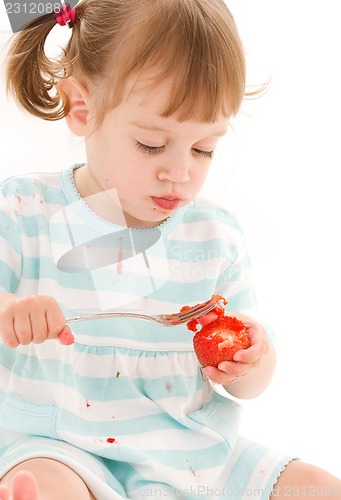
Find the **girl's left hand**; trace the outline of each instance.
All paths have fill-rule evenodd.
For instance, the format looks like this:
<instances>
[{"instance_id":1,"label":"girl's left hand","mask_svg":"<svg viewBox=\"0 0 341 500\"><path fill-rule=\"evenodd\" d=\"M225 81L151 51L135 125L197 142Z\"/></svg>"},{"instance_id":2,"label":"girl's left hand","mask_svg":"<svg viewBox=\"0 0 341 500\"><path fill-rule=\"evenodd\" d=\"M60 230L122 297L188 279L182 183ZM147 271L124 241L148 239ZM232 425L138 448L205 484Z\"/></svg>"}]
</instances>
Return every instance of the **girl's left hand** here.
<instances>
[{"instance_id":1,"label":"girl's left hand","mask_svg":"<svg viewBox=\"0 0 341 500\"><path fill-rule=\"evenodd\" d=\"M238 351L234 356L233 361L224 361L220 363L217 368L210 366L205 367L204 371L209 379L215 383L225 385L230 385L240 380L240 378L245 376L259 365L263 357L268 352L268 342L266 332L262 326L251 318L241 313L229 313L229 315L234 316L243 321L248 331L249 337L252 345L247 349Z\"/></svg>"}]
</instances>

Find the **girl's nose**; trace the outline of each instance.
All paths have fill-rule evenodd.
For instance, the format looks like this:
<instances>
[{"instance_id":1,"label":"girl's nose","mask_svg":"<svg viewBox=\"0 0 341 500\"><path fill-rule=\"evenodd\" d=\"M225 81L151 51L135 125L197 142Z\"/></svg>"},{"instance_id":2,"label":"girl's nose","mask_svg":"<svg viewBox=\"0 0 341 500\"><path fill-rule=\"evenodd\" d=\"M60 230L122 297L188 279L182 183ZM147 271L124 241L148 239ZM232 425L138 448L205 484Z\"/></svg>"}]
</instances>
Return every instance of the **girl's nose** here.
<instances>
[{"instance_id":1,"label":"girl's nose","mask_svg":"<svg viewBox=\"0 0 341 500\"><path fill-rule=\"evenodd\" d=\"M170 165L166 166L160 167L158 174L158 178L161 180L166 180L170 181L174 183L182 183L190 181L189 168L189 160L182 157L183 158L176 158L168 160Z\"/></svg>"}]
</instances>

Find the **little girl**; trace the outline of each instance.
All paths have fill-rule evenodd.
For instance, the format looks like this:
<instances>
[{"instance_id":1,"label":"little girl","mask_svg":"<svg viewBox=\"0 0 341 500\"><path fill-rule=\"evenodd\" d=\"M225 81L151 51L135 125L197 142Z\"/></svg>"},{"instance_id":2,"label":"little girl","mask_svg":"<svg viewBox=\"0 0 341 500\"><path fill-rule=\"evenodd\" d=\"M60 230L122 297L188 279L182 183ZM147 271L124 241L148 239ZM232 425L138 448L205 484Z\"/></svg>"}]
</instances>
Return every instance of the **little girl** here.
<instances>
[{"instance_id":1,"label":"little girl","mask_svg":"<svg viewBox=\"0 0 341 500\"><path fill-rule=\"evenodd\" d=\"M84 0L73 9L64 4L63 12L48 14L14 36L7 62L7 86L19 104L32 114L47 120L65 119L72 133L85 138L87 163L74 165L60 172L15 176L2 182L0 193L1 214L0 377L0 498L66 500L138 498L255 498L260 499L314 496L341 498L341 481L326 472L239 436L240 407L234 398L252 398L262 393L270 382L276 361L271 340L255 318L256 306L250 275L250 266L240 227L232 214L196 196L204 183L219 138L226 133L229 119L237 113L245 93L245 66L243 50L234 21L223 0ZM246 322L252 347L236 354L233 361L205 368L207 379L203 381L192 345L192 336L184 324L170 328L137 319L100 319L68 323L65 318L117 309L154 314L177 311L184 305L206 301L214 293L227 297L229 310ZM72 35L59 61L48 59L44 52L44 41L56 23L72 27ZM215 318L212 313L200 321L208 322Z\"/></svg>"}]
</instances>

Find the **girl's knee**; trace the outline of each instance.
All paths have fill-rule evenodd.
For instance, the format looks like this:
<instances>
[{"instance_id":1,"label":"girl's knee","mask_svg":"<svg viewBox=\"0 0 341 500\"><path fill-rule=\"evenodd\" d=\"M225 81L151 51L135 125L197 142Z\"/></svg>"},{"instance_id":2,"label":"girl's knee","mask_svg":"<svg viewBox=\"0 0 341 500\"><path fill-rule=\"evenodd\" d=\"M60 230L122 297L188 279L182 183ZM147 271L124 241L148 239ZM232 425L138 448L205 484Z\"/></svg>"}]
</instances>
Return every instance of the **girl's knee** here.
<instances>
[{"instance_id":1,"label":"girl's knee","mask_svg":"<svg viewBox=\"0 0 341 500\"><path fill-rule=\"evenodd\" d=\"M289 498L302 499L309 497L311 498L328 499L341 499L341 480L320 468L313 465L298 461L292 461L285 468L274 487L270 500Z\"/></svg>"},{"instance_id":2,"label":"girl's knee","mask_svg":"<svg viewBox=\"0 0 341 500\"><path fill-rule=\"evenodd\" d=\"M56 460L48 458L35 458L24 461L13 468L2 478L1 483L10 486L17 473L24 470L32 473L36 479L38 483L40 495L44 498L48 498L52 500L63 498L63 500L74 500L75 498L90 499L94 498L89 491L86 485L79 475L75 471L65 464Z\"/></svg>"}]
</instances>

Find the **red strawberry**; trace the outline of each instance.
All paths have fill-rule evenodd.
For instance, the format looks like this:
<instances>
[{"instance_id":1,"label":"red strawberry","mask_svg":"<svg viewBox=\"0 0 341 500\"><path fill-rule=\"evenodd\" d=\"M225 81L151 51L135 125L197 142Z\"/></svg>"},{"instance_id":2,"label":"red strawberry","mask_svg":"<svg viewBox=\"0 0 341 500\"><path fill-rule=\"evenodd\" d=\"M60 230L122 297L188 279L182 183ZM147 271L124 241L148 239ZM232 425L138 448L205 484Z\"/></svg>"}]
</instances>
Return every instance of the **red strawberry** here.
<instances>
[{"instance_id":1,"label":"red strawberry","mask_svg":"<svg viewBox=\"0 0 341 500\"><path fill-rule=\"evenodd\" d=\"M250 341L244 324L235 317L221 316L214 321L203 327L195 335L193 339L193 343L196 354L199 361L203 367L208 366L216 366L223 361L232 360L235 353L239 350L250 348Z\"/></svg>"},{"instance_id":2,"label":"red strawberry","mask_svg":"<svg viewBox=\"0 0 341 500\"><path fill-rule=\"evenodd\" d=\"M223 307L219 304L219 300L223 300L226 305L226 300L218 296L212 296L217 302L217 306L214 310L218 315L217 319L202 327L195 335L193 339L193 344L195 352L199 361L203 367L208 366L216 366L223 361L232 360L235 353L242 349L247 349L251 345L247 330L243 322L234 317L224 315L225 311ZM193 320L186 325L191 330L196 331L198 322Z\"/></svg>"}]
</instances>

